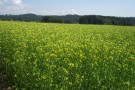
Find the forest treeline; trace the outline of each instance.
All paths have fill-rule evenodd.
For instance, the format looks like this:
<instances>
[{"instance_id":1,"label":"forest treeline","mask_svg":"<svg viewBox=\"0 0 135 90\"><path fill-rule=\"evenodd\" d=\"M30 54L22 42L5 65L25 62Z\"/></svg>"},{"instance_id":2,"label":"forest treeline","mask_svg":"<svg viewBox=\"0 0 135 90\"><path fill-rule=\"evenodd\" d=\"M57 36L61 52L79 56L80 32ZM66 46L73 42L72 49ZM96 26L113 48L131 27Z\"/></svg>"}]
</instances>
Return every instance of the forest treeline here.
<instances>
[{"instance_id":1,"label":"forest treeline","mask_svg":"<svg viewBox=\"0 0 135 90\"><path fill-rule=\"evenodd\" d=\"M108 25L116 25L131 26L135 26L135 17L120 17L108 16L92 15L86 15L82 16L78 15L67 15L59 16L55 15L51 16L44 16L33 14L23 14L21 15L0 15L0 20L4 20L11 21L9 20L15 21L19 21L34 22L45 22L49 23L47 22L52 23L72 23L87 24L93 24Z\"/></svg>"},{"instance_id":2,"label":"forest treeline","mask_svg":"<svg viewBox=\"0 0 135 90\"><path fill-rule=\"evenodd\" d=\"M34 22L48 22L52 23L50 22L55 23L79 23L79 20L80 16L78 15L66 15L60 16L54 15L48 16L44 16L33 14L24 14L20 15L0 15L0 20L9 21L19 21Z\"/></svg>"},{"instance_id":3,"label":"forest treeline","mask_svg":"<svg viewBox=\"0 0 135 90\"><path fill-rule=\"evenodd\" d=\"M4 15L0 15L0 20L8 21L12 21L10 20L15 21L21 21L32 22L36 21L34 22L40 22L42 20L42 16L34 14L27 14L17 15L13 15L8 14Z\"/></svg>"},{"instance_id":4,"label":"forest treeline","mask_svg":"<svg viewBox=\"0 0 135 90\"><path fill-rule=\"evenodd\" d=\"M56 23L79 23L80 16L78 15L67 15L63 16L43 16L41 22L45 22Z\"/></svg>"},{"instance_id":5,"label":"forest treeline","mask_svg":"<svg viewBox=\"0 0 135 90\"><path fill-rule=\"evenodd\" d=\"M84 16L80 17L79 22L81 24L99 24L103 25L101 24L113 25L117 25L130 26L134 26L135 24L135 17L119 17L107 16L93 15L86 15L88 16Z\"/></svg>"}]
</instances>

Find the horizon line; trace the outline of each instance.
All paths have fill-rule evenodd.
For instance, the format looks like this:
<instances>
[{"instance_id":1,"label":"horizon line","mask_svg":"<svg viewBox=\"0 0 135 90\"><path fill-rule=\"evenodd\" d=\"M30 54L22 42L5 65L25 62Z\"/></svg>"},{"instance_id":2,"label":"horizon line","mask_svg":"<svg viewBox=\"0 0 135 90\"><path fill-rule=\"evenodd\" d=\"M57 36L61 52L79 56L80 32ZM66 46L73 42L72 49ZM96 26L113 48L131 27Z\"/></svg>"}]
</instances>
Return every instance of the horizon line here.
<instances>
[{"instance_id":1,"label":"horizon line","mask_svg":"<svg viewBox=\"0 0 135 90\"><path fill-rule=\"evenodd\" d=\"M39 16L61 16L72 15L85 16L93 15L98 16L104 16L116 17L135 17L135 16L116 16L112 15L112 16L111 15L107 15L95 14L69 14L57 15L59 14L47 15L40 14L30 13L23 13L21 14L0 14L1 15L20 15L31 14Z\"/></svg>"}]
</instances>

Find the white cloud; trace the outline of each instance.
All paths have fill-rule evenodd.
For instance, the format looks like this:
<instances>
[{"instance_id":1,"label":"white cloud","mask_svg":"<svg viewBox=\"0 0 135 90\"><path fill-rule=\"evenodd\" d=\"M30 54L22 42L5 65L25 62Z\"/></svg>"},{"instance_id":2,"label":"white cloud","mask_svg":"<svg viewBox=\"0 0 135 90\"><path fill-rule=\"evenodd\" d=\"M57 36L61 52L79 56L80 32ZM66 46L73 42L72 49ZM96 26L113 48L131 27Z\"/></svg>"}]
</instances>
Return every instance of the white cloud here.
<instances>
[{"instance_id":1,"label":"white cloud","mask_svg":"<svg viewBox=\"0 0 135 90\"><path fill-rule=\"evenodd\" d=\"M27 5L23 4L22 0L0 0L0 14L18 14L25 13L27 8L28 8Z\"/></svg>"},{"instance_id":2,"label":"white cloud","mask_svg":"<svg viewBox=\"0 0 135 90\"><path fill-rule=\"evenodd\" d=\"M71 9L71 14L79 14L77 10L73 9Z\"/></svg>"},{"instance_id":3,"label":"white cloud","mask_svg":"<svg viewBox=\"0 0 135 90\"><path fill-rule=\"evenodd\" d=\"M18 5L22 4L22 0L1 0L0 3L3 4L7 4L14 5Z\"/></svg>"},{"instance_id":4,"label":"white cloud","mask_svg":"<svg viewBox=\"0 0 135 90\"><path fill-rule=\"evenodd\" d=\"M79 14L79 12L75 9L64 9L62 10L43 10L41 13L45 15L61 15L74 14Z\"/></svg>"},{"instance_id":5,"label":"white cloud","mask_svg":"<svg viewBox=\"0 0 135 90\"><path fill-rule=\"evenodd\" d=\"M20 0L9 0L9 2L13 4L18 5L22 4L22 1Z\"/></svg>"},{"instance_id":6,"label":"white cloud","mask_svg":"<svg viewBox=\"0 0 135 90\"><path fill-rule=\"evenodd\" d=\"M2 0L1 2L0 0L0 5L3 4Z\"/></svg>"}]
</instances>

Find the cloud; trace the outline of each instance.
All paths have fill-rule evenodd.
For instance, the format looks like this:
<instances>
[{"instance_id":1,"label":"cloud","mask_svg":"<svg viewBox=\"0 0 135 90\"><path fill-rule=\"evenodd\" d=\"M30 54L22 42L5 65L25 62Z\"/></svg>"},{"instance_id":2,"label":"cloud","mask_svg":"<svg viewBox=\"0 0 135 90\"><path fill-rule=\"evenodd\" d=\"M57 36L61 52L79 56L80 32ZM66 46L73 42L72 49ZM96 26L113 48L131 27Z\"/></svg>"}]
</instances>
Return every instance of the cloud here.
<instances>
[{"instance_id":1,"label":"cloud","mask_svg":"<svg viewBox=\"0 0 135 90\"><path fill-rule=\"evenodd\" d=\"M13 5L18 5L22 4L22 0L1 0L0 3L0 4L4 4Z\"/></svg>"},{"instance_id":2,"label":"cloud","mask_svg":"<svg viewBox=\"0 0 135 90\"><path fill-rule=\"evenodd\" d=\"M28 8L27 5L23 4L22 0L0 0L0 14L18 14L25 13L27 8Z\"/></svg>"},{"instance_id":3,"label":"cloud","mask_svg":"<svg viewBox=\"0 0 135 90\"><path fill-rule=\"evenodd\" d=\"M48 10L50 11L46 10L42 10L42 12L41 13L45 15L61 15L74 14L79 14L79 12L75 9L64 9L62 10Z\"/></svg>"},{"instance_id":4,"label":"cloud","mask_svg":"<svg viewBox=\"0 0 135 90\"><path fill-rule=\"evenodd\" d=\"M0 0L0 5L3 4L2 0L1 2Z\"/></svg>"}]
</instances>

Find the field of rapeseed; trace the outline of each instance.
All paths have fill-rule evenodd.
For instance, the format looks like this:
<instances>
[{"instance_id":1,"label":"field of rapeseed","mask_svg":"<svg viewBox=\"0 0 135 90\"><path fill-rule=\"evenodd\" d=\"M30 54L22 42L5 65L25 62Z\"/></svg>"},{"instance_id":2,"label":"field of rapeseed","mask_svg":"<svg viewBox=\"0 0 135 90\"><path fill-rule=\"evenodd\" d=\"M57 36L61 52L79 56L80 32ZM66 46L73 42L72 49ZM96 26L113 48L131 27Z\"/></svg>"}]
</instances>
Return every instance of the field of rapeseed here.
<instances>
[{"instance_id":1,"label":"field of rapeseed","mask_svg":"<svg viewBox=\"0 0 135 90\"><path fill-rule=\"evenodd\" d=\"M16 22L0 21L0 61L5 68L5 72L7 73L8 78L11 83L15 85L18 90L22 89L25 90L131 90L135 89L135 27L118 26L96 25L59 24L38 23L30 22L29 23L23 22Z\"/></svg>"}]
</instances>

